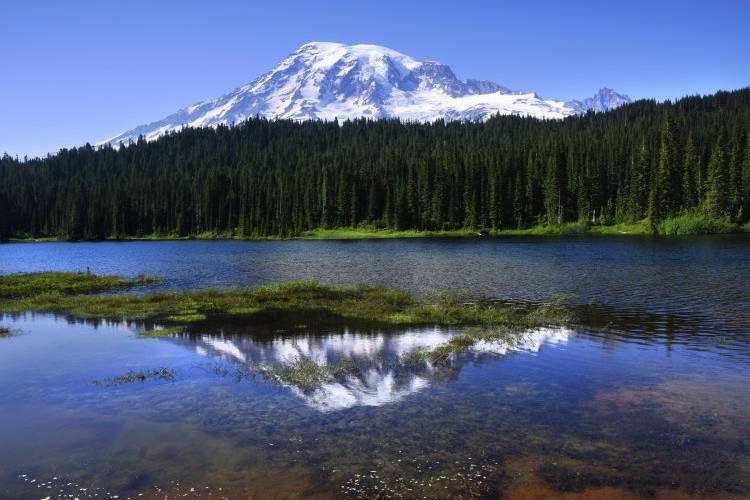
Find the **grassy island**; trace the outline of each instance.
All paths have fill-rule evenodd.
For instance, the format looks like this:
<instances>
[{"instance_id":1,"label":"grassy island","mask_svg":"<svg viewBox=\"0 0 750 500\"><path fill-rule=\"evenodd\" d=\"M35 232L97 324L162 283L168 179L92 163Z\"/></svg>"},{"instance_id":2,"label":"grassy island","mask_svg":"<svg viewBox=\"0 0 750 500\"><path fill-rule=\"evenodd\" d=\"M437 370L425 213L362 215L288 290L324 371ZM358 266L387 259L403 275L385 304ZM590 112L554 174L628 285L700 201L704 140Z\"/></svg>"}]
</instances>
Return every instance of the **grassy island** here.
<instances>
[{"instance_id":1,"label":"grassy island","mask_svg":"<svg viewBox=\"0 0 750 500\"><path fill-rule=\"evenodd\" d=\"M0 276L0 303L4 304L8 302L17 303L22 300L37 297L61 297L121 289L156 282L157 278L141 275L131 279L122 278L117 276L101 276L86 272L77 273L65 272L43 272L39 273L22 273Z\"/></svg>"},{"instance_id":2,"label":"grassy island","mask_svg":"<svg viewBox=\"0 0 750 500\"><path fill-rule=\"evenodd\" d=\"M260 323L285 317L323 318L329 321L345 323L359 321L385 325L483 325L529 327L571 322L571 313L561 305L549 303L520 306L490 301L467 301L449 294L423 299L417 299L401 291L369 286L330 286L311 281L299 281L254 287L222 290L211 289L180 292L159 292L142 295L126 294L91 294L95 292L121 289L151 282L155 279L143 276L133 279L111 276L99 276L88 273L35 273L0 276L0 312L19 313L30 311L63 314L82 319L148 320L175 325L192 324L211 320L234 319Z\"/></svg>"}]
</instances>

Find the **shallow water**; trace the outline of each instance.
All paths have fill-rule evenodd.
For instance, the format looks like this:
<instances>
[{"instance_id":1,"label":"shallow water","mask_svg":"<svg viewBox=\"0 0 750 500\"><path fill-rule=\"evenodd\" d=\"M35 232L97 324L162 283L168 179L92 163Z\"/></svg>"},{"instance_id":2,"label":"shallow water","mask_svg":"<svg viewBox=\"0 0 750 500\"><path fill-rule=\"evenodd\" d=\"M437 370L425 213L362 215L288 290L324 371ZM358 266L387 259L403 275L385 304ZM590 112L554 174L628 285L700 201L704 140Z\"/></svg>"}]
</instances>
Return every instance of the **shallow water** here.
<instances>
[{"instance_id":1,"label":"shallow water","mask_svg":"<svg viewBox=\"0 0 750 500\"><path fill-rule=\"evenodd\" d=\"M442 344L461 329L321 329L300 326L290 330L260 328L234 323L193 327L172 337L143 337L143 324L80 322L41 313L0 318L15 334L0 342L0 498L183 498L423 497L590 498L750 498L750 354L747 319L750 273L748 240L734 237L696 240L602 239L545 240L537 246L526 240L378 242L190 242L0 245L0 272L80 268L131 275L143 272L168 276L159 287L178 288L247 284L313 276L327 282L378 282L419 292L452 286L480 296L536 300L560 293L573 293L589 328L529 330L517 338L479 344L439 365L410 359L409 352ZM348 367L308 387L277 378L276 370L302 359L321 367L340 365ZM117 377L133 372L157 373L163 367L170 376L127 381Z\"/></svg>"},{"instance_id":2,"label":"shallow water","mask_svg":"<svg viewBox=\"0 0 750 500\"><path fill-rule=\"evenodd\" d=\"M161 276L164 280L150 289L180 289L239 286L307 278L335 284L377 284L421 294L444 289L463 290L474 296L519 300L541 300L562 295L578 303L613 307L613 312L626 318L650 312L654 329L667 330L671 323L682 325L700 324L702 330L718 334L745 332L750 321L750 235L725 235L693 238L610 237L459 239L371 240L355 241L181 241L9 244L0 245L0 274L46 270L91 271L96 273L132 276L143 273Z\"/></svg>"},{"instance_id":3,"label":"shallow water","mask_svg":"<svg viewBox=\"0 0 750 500\"><path fill-rule=\"evenodd\" d=\"M143 338L137 325L75 323L43 314L4 319L18 334L0 341L0 408L0 464L0 497L24 498L74 494L78 498L193 496L279 498L312 496L393 497L518 496L567 492L651 496L670 493L743 497L750 494L750 364L747 357L716 347L698 351L682 345L612 342L601 332L548 329L526 332L519 342L482 344L439 365L405 362L405 355L417 346L435 347L456 332L432 328L401 331L351 330L263 333L240 327L215 325L164 338ZM322 365L349 360L352 368L313 387L299 387L263 375L262 367L278 366L302 358ZM113 378L131 371L150 370L167 367L175 378L113 383Z\"/></svg>"}]
</instances>

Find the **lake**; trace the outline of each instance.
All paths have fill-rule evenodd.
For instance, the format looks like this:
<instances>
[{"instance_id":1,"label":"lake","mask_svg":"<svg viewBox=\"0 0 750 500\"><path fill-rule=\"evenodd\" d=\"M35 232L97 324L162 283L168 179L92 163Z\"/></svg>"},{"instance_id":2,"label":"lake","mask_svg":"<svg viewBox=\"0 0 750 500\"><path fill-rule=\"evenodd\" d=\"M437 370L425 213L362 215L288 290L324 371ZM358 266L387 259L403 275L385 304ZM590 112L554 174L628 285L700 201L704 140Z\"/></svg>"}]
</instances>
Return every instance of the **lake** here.
<instances>
[{"instance_id":1,"label":"lake","mask_svg":"<svg viewBox=\"0 0 750 500\"><path fill-rule=\"evenodd\" d=\"M461 328L368 328L361 325L337 328L259 328L235 322L198 325L159 338L144 336L145 324L77 320L45 314L5 315L0 322L14 334L0 340L0 498L331 498L547 498L748 498L750 489L750 237L737 235L682 239L623 237L251 242L202 241L0 244L0 274L47 270L90 271L125 275L154 274L165 278L145 290L240 286L306 278L328 283L372 283L426 295L443 290L458 290L471 297L531 302L561 297L585 316L587 327L531 329L512 339L480 343L440 364L409 360L412 349L435 347L461 332ZM323 367L346 362L347 369L309 387L280 379L273 372L301 359Z\"/></svg>"}]
</instances>

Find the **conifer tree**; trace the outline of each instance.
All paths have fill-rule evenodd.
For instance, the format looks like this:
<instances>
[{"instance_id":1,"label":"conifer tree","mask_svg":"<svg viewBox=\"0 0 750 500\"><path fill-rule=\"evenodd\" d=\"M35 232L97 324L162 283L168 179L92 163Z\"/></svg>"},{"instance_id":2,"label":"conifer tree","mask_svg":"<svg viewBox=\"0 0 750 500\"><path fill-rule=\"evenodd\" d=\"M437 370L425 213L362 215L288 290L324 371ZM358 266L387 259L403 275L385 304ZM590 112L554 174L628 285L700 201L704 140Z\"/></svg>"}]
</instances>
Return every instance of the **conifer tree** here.
<instances>
[{"instance_id":1,"label":"conifer tree","mask_svg":"<svg viewBox=\"0 0 750 500\"><path fill-rule=\"evenodd\" d=\"M691 209L697 206L699 202L699 192L697 182L699 175L699 164L692 133L690 133L685 146L682 167L683 172L682 187L683 209Z\"/></svg>"},{"instance_id":2,"label":"conifer tree","mask_svg":"<svg viewBox=\"0 0 750 500\"><path fill-rule=\"evenodd\" d=\"M639 101L615 110L562 120L542 120L513 116L498 116L481 123L464 122L404 123L397 120L357 120L340 123L302 122L256 118L231 127L186 129L149 142L143 139L120 148L83 146L45 157L20 160L6 155L0 156L0 236L56 236L75 240L149 235L192 235L206 231L244 236L292 236L308 229L360 225L363 221L378 227L409 229L456 229L466 226L501 229L582 219L602 223L642 220L647 215L655 226L666 218L696 207L743 223L750 218L750 124L750 89L670 102Z\"/></svg>"},{"instance_id":3,"label":"conifer tree","mask_svg":"<svg viewBox=\"0 0 750 500\"><path fill-rule=\"evenodd\" d=\"M673 124L671 116L667 111L662 121L662 126L659 153L659 159L656 177L654 184L654 201L659 218L672 215L677 212L680 205L679 198L679 194L681 187L675 166L675 153Z\"/></svg>"},{"instance_id":4,"label":"conifer tree","mask_svg":"<svg viewBox=\"0 0 750 500\"><path fill-rule=\"evenodd\" d=\"M712 150L710 160L708 166L708 181L709 187L706 195L705 206L707 213L713 217L720 217L728 215L728 201L729 197L728 188L728 182L727 161L724 143L724 137L725 133L723 131L718 134L716 142Z\"/></svg>"},{"instance_id":5,"label":"conifer tree","mask_svg":"<svg viewBox=\"0 0 750 500\"><path fill-rule=\"evenodd\" d=\"M548 159L544 182L544 199L546 218L548 223L553 224L559 224L561 221L561 187L559 177L559 169L554 155L550 155Z\"/></svg>"},{"instance_id":6,"label":"conifer tree","mask_svg":"<svg viewBox=\"0 0 750 500\"><path fill-rule=\"evenodd\" d=\"M750 219L750 133L748 133L746 143L743 167L742 176L741 198L740 203L740 216L738 217L740 222L744 222Z\"/></svg>"}]
</instances>

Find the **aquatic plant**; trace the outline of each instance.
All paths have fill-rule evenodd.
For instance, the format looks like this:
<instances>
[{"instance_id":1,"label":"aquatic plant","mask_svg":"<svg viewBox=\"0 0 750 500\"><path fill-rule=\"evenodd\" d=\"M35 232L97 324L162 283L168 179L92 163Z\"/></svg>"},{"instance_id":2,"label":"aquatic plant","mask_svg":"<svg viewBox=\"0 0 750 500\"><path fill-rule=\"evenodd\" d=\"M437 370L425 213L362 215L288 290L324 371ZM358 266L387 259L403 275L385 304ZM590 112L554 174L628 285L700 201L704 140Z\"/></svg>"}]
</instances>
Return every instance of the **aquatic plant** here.
<instances>
[{"instance_id":1,"label":"aquatic plant","mask_svg":"<svg viewBox=\"0 0 750 500\"><path fill-rule=\"evenodd\" d=\"M526 304L511 304L494 301L468 301L462 296L450 293L419 300L404 292L372 286L331 286L305 280L240 289L215 290L211 289L180 292L161 292L144 295L116 294L87 295L88 291L104 291L107 285L114 288L149 282L152 278L145 277L127 281L119 277L63 273L41 273L0 277L0 289L4 290L0 305L0 311L14 313L29 311L58 313L85 319L130 320L148 320L170 325L191 324L218 319L238 319L259 324L295 321L303 315L306 322L350 323L354 321L367 322L374 325L500 325L521 328L567 324L573 319L571 311L561 303ZM54 286L42 287L39 283L54 283Z\"/></svg>"},{"instance_id":2,"label":"aquatic plant","mask_svg":"<svg viewBox=\"0 0 750 500\"><path fill-rule=\"evenodd\" d=\"M290 360L284 364L265 365L258 368L259 373L270 380L284 384L298 387L302 389L307 389L316 387L323 383L345 375L352 372L352 366L350 361L344 360L338 363L333 363L319 364L308 358L300 356Z\"/></svg>"},{"instance_id":3,"label":"aquatic plant","mask_svg":"<svg viewBox=\"0 0 750 500\"><path fill-rule=\"evenodd\" d=\"M137 382L143 382L154 379L169 381L175 381L175 375L174 371L164 367L151 370L130 371L125 374L109 378L91 381L93 385L114 386Z\"/></svg>"},{"instance_id":4,"label":"aquatic plant","mask_svg":"<svg viewBox=\"0 0 750 500\"><path fill-rule=\"evenodd\" d=\"M142 285L154 282L157 278L140 274L135 278L126 278L109 275L96 275L89 272L72 273L68 272L42 272L40 273L20 273L0 276L0 299L16 299L46 295L51 296L93 293Z\"/></svg>"},{"instance_id":5,"label":"aquatic plant","mask_svg":"<svg viewBox=\"0 0 750 500\"><path fill-rule=\"evenodd\" d=\"M479 342L502 342L510 347L518 346L523 341L523 332L506 328L468 327L460 334L453 337L444 343L429 349L417 347L405 353L400 360L405 364L412 365L427 361L435 365L444 364L451 360L452 355L468 351Z\"/></svg>"},{"instance_id":6,"label":"aquatic plant","mask_svg":"<svg viewBox=\"0 0 750 500\"><path fill-rule=\"evenodd\" d=\"M0 326L0 338L6 338L12 336L13 334L10 329L6 327Z\"/></svg>"},{"instance_id":7,"label":"aquatic plant","mask_svg":"<svg viewBox=\"0 0 750 500\"><path fill-rule=\"evenodd\" d=\"M426 355L427 349L421 346L418 346L408 351L402 356L401 361L406 365L414 365L418 364L422 362L426 359Z\"/></svg>"}]
</instances>

